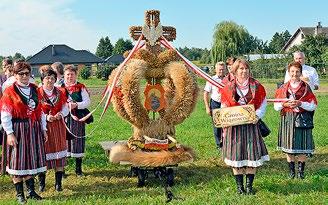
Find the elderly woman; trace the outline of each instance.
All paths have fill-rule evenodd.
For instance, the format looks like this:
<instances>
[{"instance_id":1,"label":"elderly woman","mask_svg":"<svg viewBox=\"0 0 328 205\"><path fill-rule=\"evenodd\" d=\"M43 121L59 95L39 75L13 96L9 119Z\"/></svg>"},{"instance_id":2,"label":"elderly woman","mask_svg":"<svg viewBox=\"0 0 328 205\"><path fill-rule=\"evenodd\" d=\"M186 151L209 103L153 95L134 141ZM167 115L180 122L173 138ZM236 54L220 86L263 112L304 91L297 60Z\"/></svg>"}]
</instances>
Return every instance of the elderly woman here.
<instances>
[{"instance_id":1,"label":"elderly woman","mask_svg":"<svg viewBox=\"0 0 328 205\"><path fill-rule=\"evenodd\" d=\"M90 99L89 94L84 84L77 82L77 68L73 65L66 65L64 69L64 84L68 99L69 105L70 110L71 108L71 113L75 116L81 116L82 112L90 105ZM76 167L75 171L77 176L82 176L82 159L84 155L85 149L85 122L75 121L71 115L69 115L66 120L66 121L71 133L72 133L71 140L68 140L68 154L67 156L71 157L76 158Z\"/></svg>"},{"instance_id":2,"label":"elderly woman","mask_svg":"<svg viewBox=\"0 0 328 205\"><path fill-rule=\"evenodd\" d=\"M227 165L232 167L233 173L235 177L237 186L237 193L242 194L244 193L249 194L254 194L253 187L253 182L257 167L261 166L265 161L269 161L268 153L262 137L260 133L257 121L252 124L247 124L227 127L224 129L223 142L223 155L224 161ZM249 65L245 60L237 59L233 65L231 70L234 75L234 79L226 84L226 85L221 92L222 96L222 107L229 107L252 104L255 107L257 120L264 116L267 103L266 100L266 93L264 87L256 80L250 77L250 69ZM246 175L246 192L243 183L243 175Z\"/></svg>"},{"instance_id":3,"label":"elderly woman","mask_svg":"<svg viewBox=\"0 0 328 205\"><path fill-rule=\"evenodd\" d=\"M289 165L291 179L295 177L295 161L298 157L298 176L300 179L304 179L304 170L306 158L306 154L312 154L314 151L314 144L312 132L313 126L313 112L317 106L317 101L315 95L313 94L309 85L301 80L302 70L302 66L299 62L295 62L288 65L288 72L290 77L289 81L281 86L276 92L276 98L283 99L288 99L282 103L275 103L274 106L275 110L280 111L281 118L278 136L278 148L287 154L287 161Z\"/></svg>"},{"instance_id":4,"label":"elderly woman","mask_svg":"<svg viewBox=\"0 0 328 205\"><path fill-rule=\"evenodd\" d=\"M5 90L1 102L1 119L3 128L7 136L7 162L6 171L14 177L12 179L17 192L16 196L19 203L24 203L26 202L23 189L23 180L24 178L27 188L28 194L27 198L41 200L42 198L35 192L33 175L46 171L46 164L44 148L44 142L47 138L46 118L42 110L40 101L41 97L36 85L29 83L31 71L30 65L25 62L20 62L15 65L13 70L16 81Z\"/></svg>"},{"instance_id":5,"label":"elderly woman","mask_svg":"<svg viewBox=\"0 0 328 205\"><path fill-rule=\"evenodd\" d=\"M55 187L56 191L62 191L62 179L64 167L66 164L67 149L66 134L66 130L63 118L67 116L69 112L67 104L67 99L64 92L54 86L57 78L56 72L51 69L46 69L41 75L42 87L38 87L42 97L41 104L43 112L46 114L47 126L48 140L45 144L45 148L47 165L47 169L55 169ZM40 192L44 191L45 187L45 180L46 176L45 173L39 174Z\"/></svg>"}]
</instances>

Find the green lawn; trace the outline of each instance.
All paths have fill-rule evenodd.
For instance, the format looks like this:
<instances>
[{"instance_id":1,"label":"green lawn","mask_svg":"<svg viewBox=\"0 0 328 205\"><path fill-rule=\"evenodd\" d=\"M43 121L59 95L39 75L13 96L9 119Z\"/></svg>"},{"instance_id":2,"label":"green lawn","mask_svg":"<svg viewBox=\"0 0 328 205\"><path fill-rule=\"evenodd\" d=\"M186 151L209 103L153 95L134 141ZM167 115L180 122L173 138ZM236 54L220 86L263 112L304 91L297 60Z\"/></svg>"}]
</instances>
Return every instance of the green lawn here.
<instances>
[{"instance_id":1,"label":"green lawn","mask_svg":"<svg viewBox=\"0 0 328 205\"><path fill-rule=\"evenodd\" d=\"M273 110L273 106L269 104L264 121L268 124L272 131L271 135L265 138L271 160L258 170L254 184L257 192L255 196L238 196L235 192L235 182L230 169L226 167L215 147L210 118L206 115L201 95L197 106L191 117L178 126L176 136L179 141L194 148L198 156L195 162L180 165L176 171L175 185L172 190L178 199L173 200L171 204L209 204L256 204L328 204L328 143L327 136L328 130L326 113L328 113L328 96L324 93L318 94L319 106L315 115L315 127L314 132L316 147L316 152L306 165L306 179L301 181L297 179L293 180L287 179L287 164L284 155L276 149L279 114ZM132 130L129 124L122 120L110 109L104 117L93 135L87 138L87 155L82 166L86 175L78 179L74 174L74 167L71 160L67 169L68 177L63 182L64 192L58 193L54 191L54 171L49 171L47 175L47 191L41 195L46 198L40 203L29 200L29 204L143 204L165 204L164 190L159 181L150 176L145 188L136 188L137 179L128 177L129 166L110 164L99 144L100 141L109 140L119 140L126 139L131 135ZM14 188L8 176L1 176L0 181L0 204L15 204L14 193ZM97 82L89 79L86 84L94 88L99 87L101 91L107 82ZM276 83L268 81L263 81L268 90L268 95L272 97ZM92 96L93 108L99 100L99 94ZM95 113L95 119L99 119L100 109ZM92 130L96 123L88 126L88 131ZM204 83L201 79L199 87L203 87Z\"/></svg>"}]
</instances>

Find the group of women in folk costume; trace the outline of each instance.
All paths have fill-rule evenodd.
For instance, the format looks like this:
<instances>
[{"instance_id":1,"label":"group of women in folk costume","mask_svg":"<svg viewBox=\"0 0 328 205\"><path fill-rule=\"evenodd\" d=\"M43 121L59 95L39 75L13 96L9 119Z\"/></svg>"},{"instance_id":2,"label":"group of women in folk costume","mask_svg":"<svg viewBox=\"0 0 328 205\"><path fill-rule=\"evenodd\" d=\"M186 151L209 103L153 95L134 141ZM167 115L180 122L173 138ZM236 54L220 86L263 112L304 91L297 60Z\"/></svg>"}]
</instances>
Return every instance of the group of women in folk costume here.
<instances>
[{"instance_id":1,"label":"group of women in folk costume","mask_svg":"<svg viewBox=\"0 0 328 205\"><path fill-rule=\"evenodd\" d=\"M19 62L14 66L13 71L15 79L12 85L6 88L1 99L1 119L3 128L7 137L6 145L7 149L6 158L7 158L6 171L11 175L16 191L16 197L19 203L24 204L26 201L23 185L24 179L27 187L27 198L42 200L41 196L37 194L35 190L34 175L39 174L40 184L40 190L43 191L45 187L45 171L48 169L55 169L55 189L62 192L62 179L64 168L69 151L74 148L73 152L78 154L80 160L84 152L84 122L74 121L69 115L69 103L72 110L76 112L82 107L83 108L89 105L90 99L85 87L81 85L71 93L73 86L80 83L76 83L77 69L72 65L65 67L65 83L63 87L55 87L54 85L57 79L57 73L51 69L47 69L41 73L42 86L38 87L34 84L30 83L31 67L27 62ZM80 129L74 132L80 136L79 141L72 141L67 143L66 139L65 116L70 129ZM76 174L82 174L81 163L77 170L81 170ZM79 125L74 127L74 123ZM84 102L87 97L87 103Z\"/></svg>"},{"instance_id":2,"label":"group of women in folk costume","mask_svg":"<svg viewBox=\"0 0 328 205\"><path fill-rule=\"evenodd\" d=\"M249 65L245 60L237 59L232 66L230 71L233 75L232 80L227 80L224 88L220 90L222 107L230 107L250 104L254 104L257 120L253 124L249 124L226 127L223 133L223 142L222 155L225 163L232 168L235 178L237 186L237 193L242 194L254 194L253 185L256 169L262 165L264 161L269 161L269 155L259 128L258 120L264 117L267 104L265 88L259 82L250 76L250 69ZM278 148L287 154L287 160L289 165L291 178L295 178L295 166L296 158L298 161L298 177L304 180L304 171L306 154L312 154L314 150L314 142L312 133L313 125L313 114L317 106L317 102L316 98L308 84L301 80L302 70L302 64L295 62L288 65L288 71L291 78L288 82L282 85L276 92L275 98L283 101L274 103L274 108L279 111L281 118L278 135ZM246 189L244 186L244 175L246 175Z\"/></svg>"},{"instance_id":3,"label":"group of women in folk costume","mask_svg":"<svg viewBox=\"0 0 328 205\"><path fill-rule=\"evenodd\" d=\"M4 90L1 100L1 119L3 128L7 137L7 163L6 170L11 175L16 191L17 202L26 203L23 186L24 179L27 187L28 198L39 200L43 198L35 192L34 175L40 174L41 178L45 183L45 171L49 169L55 169L55 189L60 192L63 188L61 183L67 155L76 158L76 172L78 176L82 175L82 159L85 149L85 122L75 121L75 115L79 115L90 103L89 94L85 86L77 81L77 68L72 65L68 65L63 69L64 79L63 83L56 87L57 73L51 69L44 71L41 76L42 84L39 88L30 82L31 66L25 62L19 62L14 66L13 71L16 81ZM237 59L231 67L232 78L226 81L226 86L220 90L222 107L230 107L250 104L254 104L257 120L252 124L238 125L224 128L222 153L225 163L232 168L236 181L238 194L254 194L253 183L257 168L261 166L264 162L269 160L268 152L259 129L258 120L263 118L267 104L265 89L258 81L251 77L249 64L245 60ZM316 98L307 84L301 80L302 67L298 62L289 64L288 69L291 79L277 90L276 99L288 99L282 102L278 102L274 104L275 109L280 112L281 119L278 137L278 148L287 154L287 160L289 164L291 178L295 178L295 162L298 161L298 177L303 180L306 154L313 154L314 146L312 131L313 127L313 113L317 106ZM71 140L66 141L67 135L64 122L69 126ZM44 182L39 189L44 191ZM244 176L246 176L246 186L244 186Z\"/></svg>"}]
</instances>

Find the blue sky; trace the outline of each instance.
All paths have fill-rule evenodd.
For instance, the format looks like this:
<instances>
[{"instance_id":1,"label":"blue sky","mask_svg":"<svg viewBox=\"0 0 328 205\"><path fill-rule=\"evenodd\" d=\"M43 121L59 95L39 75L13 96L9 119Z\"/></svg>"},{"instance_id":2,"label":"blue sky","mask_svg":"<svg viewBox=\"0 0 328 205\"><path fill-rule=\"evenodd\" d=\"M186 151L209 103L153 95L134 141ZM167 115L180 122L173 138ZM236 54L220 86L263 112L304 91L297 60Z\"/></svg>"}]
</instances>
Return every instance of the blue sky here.
<instances>
[{"instance_id":1,"label":"blue sky","mask_svg":"<svg viewBox=\"0 0 328 205\"><path fill-rule=\"evenodd\" d=\"M101 36L109 36L113 44L121 37L129 40L128 29L131 25L143 25L144 11L148 9L156 9L161 11L161 24L177 27L177 40L172 43L177 47L191 47L210 48L215 25L224 20L231 20L245 27L252 35L264 40L270 40L275 32L281 32L288 30L292 35L299 26L315 26L319 20L323 26L328 26L328 17L327 13L328 1L322 0L297 0L269 0L227 1L203 0L199 1L193 0L140 0L136 1L120 0L59 0L55 1L37 0L2 0L0 4L0 19L7 19L1 21L0 34L0 55L12 55L17 51L26 56L36 53L49 44L66 44L76 49L85 49L94 52Z\"/></svg>"}]
</instances>

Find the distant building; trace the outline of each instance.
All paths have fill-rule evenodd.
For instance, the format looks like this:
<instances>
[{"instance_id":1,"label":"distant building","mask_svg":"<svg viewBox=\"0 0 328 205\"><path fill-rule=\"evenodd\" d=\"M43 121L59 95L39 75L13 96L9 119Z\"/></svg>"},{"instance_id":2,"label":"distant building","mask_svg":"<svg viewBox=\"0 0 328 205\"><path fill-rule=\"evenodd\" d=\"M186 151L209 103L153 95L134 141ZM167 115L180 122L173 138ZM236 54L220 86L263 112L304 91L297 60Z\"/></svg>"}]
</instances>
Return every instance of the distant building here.
<instances>
[{"instance_id":1,"label":"distant building","mask_svg":"<svg viewBox=\"0 0 328 205\"><path fill-rule=\"evenodd\" d=\"M104 63L112 66L116 66L120 64L124 61L125 57L124 59L123 55L116 54L114 55L113 55L105 59Z\"/></svg>"},{"instance_id":2,"label":"distant building","mask_svg":"<svg viewBox=\"0 0 328 205\"><path fill-rule=\"evenodd\" d=\"M84 66L91 67L92 64L97 64L102 63L105 61L88 51L84 50L76 50L66 45L62 44L59 45L50 45L44 48L40 51L31 57L26 60L26 61L30 63L32 67L32 74L38 76L38 68L43 65L49 65L55 62L61 62L64 64L72 64L76 65L80 68Z\"/></svg>"},{"instance_id":3,"label":"distant building","mask_svg":"<svg viewBox=\"0 0 328 205\"><path fill-rule=\"evenodd\" d=\"M244 55L247 60L250 61L254 61L260 59L272 59L283 58L287 57L286 54L251 54L247 55Z\"/></svg>"},{"instance_id":4,"label":"distant building","mask_svg":"<svg viewBox=\"0 0 328 205\"><path fill-rule=\"evenodd\" d=\"M282 49L282 51L286 52L291 48L294 46L300 45L306 36L312 35L312 36L320 34L323 34L328 35L328 27L322 27L321 22L318 22L317 26L315 27L301 27L296 30L296 31L287 42Z\"/></svg>"}]
</instances>

